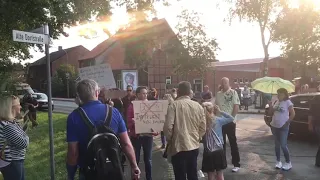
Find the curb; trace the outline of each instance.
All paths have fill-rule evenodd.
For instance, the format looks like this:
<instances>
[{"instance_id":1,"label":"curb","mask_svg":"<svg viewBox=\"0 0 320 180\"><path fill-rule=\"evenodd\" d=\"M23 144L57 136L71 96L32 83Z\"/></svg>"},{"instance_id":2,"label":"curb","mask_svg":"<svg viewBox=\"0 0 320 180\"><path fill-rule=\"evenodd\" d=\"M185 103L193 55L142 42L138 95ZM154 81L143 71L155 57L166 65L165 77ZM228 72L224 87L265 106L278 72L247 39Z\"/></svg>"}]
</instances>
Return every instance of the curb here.
<instances>
[{"instance_id":1,"label":"curb","mask_svg":"<svg viewBox=\"0 0 320 180\"><path fill-rule=\"evenodd\" d=\"M251 111L247 111L241 112L243 111L240 112L239 110L238 114L262 114L262 116L265 112L264 111L256 112Z\"/></svg>"},{"instance_id":2,"label":"curb","mask_svg":"<svg viewBox=\"0 0 320 180\"><path fill-rule=\"evenodd\" d=\"M71 102L75 102L75 100L74 99L60 98L52 98L52 100L63 101Z\"/></svg>"}]
</instances>

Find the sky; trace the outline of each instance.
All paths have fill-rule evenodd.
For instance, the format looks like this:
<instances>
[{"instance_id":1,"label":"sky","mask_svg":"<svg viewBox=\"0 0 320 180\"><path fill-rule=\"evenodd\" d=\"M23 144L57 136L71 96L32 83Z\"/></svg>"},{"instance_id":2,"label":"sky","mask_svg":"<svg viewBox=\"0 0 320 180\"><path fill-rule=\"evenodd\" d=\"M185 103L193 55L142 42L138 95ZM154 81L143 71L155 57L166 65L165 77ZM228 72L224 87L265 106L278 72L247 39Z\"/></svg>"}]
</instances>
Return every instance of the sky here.
<instances>
[{"instance_id":1,"label":"sky","mask_svg":"<svg viewBox=\"0 0 320 180\"><path fill-rule=\"evenodd\" d=\"M217 53L217 59L223 61L247 59L264 57L259 27L256 23L240 22L237 18L230 24L224 21L228 14L228 7L224 4L220 4L219 8L216 3L220 0L185 0L181 2L175 2L168 7L160 6L156 6L158 12L157 13L158 18L165 18L168 22L173 30L177 23L177 15L184 9L193 10L201 13L201 21L206 27L208 35L217 39L220 49ZM69 37L65 37L61 36L58 40L54 40L49 52L53 52L58 50L58 46L62 46L64 49L79 45L82 45L90 50L109 37L98 27L102 26L97 25L98 32L97 37L90 39L86 39L79 36L79 30L85 28L86 24L82 26L74 27L65 30L69 35ZM114 14L112 18L114 23L106 25L111 28L111 32L114 32L117 26L127 22L127 18L125 14L125 9L114 9ZM271 43L269 50L270 57L273 57L281 55L280 44ZM32 62L44 56L45 54L31 50L33 58L23 62ZM90 27L95 26L90 23Z\"/></svg>"}]
</instances>

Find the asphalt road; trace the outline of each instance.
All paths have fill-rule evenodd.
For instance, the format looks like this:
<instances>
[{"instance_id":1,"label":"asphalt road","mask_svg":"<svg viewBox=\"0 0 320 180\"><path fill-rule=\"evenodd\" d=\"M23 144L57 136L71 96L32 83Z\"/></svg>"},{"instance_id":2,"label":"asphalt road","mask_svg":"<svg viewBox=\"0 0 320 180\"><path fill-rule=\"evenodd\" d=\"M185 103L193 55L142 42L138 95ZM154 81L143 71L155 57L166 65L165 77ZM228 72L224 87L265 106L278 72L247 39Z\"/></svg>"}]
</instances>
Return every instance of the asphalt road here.
<instances>
[{"instance_id":1,"label":"asphalt road","mask_svg":"<svg viewBox=\"0 0 320 180\"><path fill-rule=\"evenodd\" d=\"M317 142L311 137L304 137L296 135L290 135L288 144L292 159L293 169L288 172L274 169L275 158L274 151L274 141L269 127L264 124L263 115L255 114L239 114L237 117L237 136L241 159L241 170L237 173L231 173L231 156L229 146L227 150L228 168L224 171L225 179L232 180L312 180L318 180L320 177L320 169L314 167L315 160L315 156L317 149ZM153 180L165 180L174 179L172 167L162 156L163 150L159 148L161 145L160 138L156 137L154 141L153 162ZM73 102L59 101L55 100L55 112L69 113L78 106ZM202 146L198 159L199 168L201 168L202 156ZM141 171L144 172L144 165L142 160L140 163ZM126 174L129 174L129 167L126 167ZM142 174L142 179L144 179L144 174ZM139 159L143 160L143 156ZM284 161L283 156L281 161Z\"/></svg>"},{"instance_id":2,"label":"asphalt road","mask_svg":"<svg viewBox=\"0 0 320 180\"><path fill-rule=\"evenodd\" d=\"M70 113L79 106L74 102L66 101L57 100L53 100L54 102L54 107L55 105L54 112L66 113L68 114Z\"/></svg>"}]
</instances>

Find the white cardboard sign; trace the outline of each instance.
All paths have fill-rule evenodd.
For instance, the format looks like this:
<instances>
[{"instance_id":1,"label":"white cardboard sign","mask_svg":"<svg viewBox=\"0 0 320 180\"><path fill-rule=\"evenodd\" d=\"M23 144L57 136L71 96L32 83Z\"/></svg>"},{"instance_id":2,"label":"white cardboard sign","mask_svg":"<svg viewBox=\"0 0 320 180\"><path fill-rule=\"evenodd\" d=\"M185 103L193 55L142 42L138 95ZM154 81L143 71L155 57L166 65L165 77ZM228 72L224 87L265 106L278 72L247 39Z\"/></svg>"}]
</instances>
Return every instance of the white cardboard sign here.
<instances>
[{"instance_id":1,"label":"white cardboard sign","mask_svg":"<svg viewBox=\"0 0 320 180\"><path fill-rule=\"evenodd\" d=\"M152 133L152 129L155 132L160 132L163 130L163 126L165 121L166 113L167 115L168 101L166 100L158 100L156 101L132 101L134 110L135 130L137 134L144 133Z\"/></svg>"},{"instance_id":2,"label":"white cardboard sign","mask_svg":"<svg viewBox=\"0 0 320 180\"><path fill-rule=\"evenodd\" d=\"M81 79L92 79L96 81L99 85L100 88L105 88L107 89L116 88L116 85L115 80L113 75L112 70L110 65L106 63L98 65L80 68L79 69L79 75Z\"/></svg>"}]
</instances>

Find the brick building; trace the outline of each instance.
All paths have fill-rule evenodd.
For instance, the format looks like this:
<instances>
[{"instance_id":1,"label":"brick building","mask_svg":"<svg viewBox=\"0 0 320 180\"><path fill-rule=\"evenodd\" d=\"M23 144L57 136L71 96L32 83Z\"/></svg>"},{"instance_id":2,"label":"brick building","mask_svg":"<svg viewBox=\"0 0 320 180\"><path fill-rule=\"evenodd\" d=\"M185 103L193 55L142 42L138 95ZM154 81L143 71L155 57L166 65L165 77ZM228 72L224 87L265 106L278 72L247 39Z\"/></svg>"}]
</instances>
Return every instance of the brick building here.
<instances>
[{"instance_id":1,"label":"brick building","mask_svg":"<svg viewBox=\"0 0 320 180\"><path fill-rule=\"evenodd\" d=\"M238 86L238 85L242 87L246 85L250 86L250 83L254 80L263 76L262 74L263 66L263 58L259 58L255 59L249 59L243 60L227 61L217 62L213 63L213 67L215 71L214 75L208 83L211 88L213 92L217 92L217 89L220 83L220 80L224 77L228 77L230 80L230 85L234 88ZM293 78L291 65L279 57L271 58L268 63L268 76L275 77L280 77L287 80L292 80Z\"/></svg>"},{"instance_id":2,"label":"brick building","mask_svg":"<svg viewBox=\"0 0 320 180\"><path fill-rule=\"evenodd\" d=\"M188 77L181 77L175 74L174 75L173 63L169 58L163 47L166 47L169 40L177 37L165 19L155 19L138 27L133 30L126 30L106 40L82 57L79 61L79 67L84 67L96 65L106 62L110 64L118 88L123 89L123 82L122 71L136 70L139 69L126 63L125 56L124 41L137 38L140 36L147 36L153 38L156 45L154 47L150 47L150 56L152 57L150 62L145 70L138 70L138 82L139 86L145 86L157 88L161 98L166 93L166 89L170 89L182 80L187 80L193 83L196 88L200 91L202 90L203 82L202 78L195 75Z\"/></svg>"},{"instance_id":3,"label":"brick building","mask_svg":"<svg viewBox=\"0 0 320 180\"><path fill-rule=\"evenodd\" d=\"M135 39L141 36L147 36L155 39L154 40L157 47L150 47L151 60L146 70L138 70L138 81L139 86L144 86L153 87L157 89L161 97L165 94L166 90L176 86L179 81L185 80L190 82L193 86L194 92L201 92L204 85L208 85L213 92L215 93L222 77L229 77L233 88L238 84L243 86L261 76L263 58L255 59L232 61L214 62L208 67L207 71L203 77L196 73L182 77L174 73L173 62L165 48L167 48L168 41L173 38L177 38L175 34L165 19L155 19L132 30L126 30L108 39L86 54L79 61L79 67L84 67L96 65L106 62L110 64L118 88L123 89L123 82L122 71L137 70L137 68L128 65L125 60L124 39ZM270 76L278 76L290 80L292 79L291 67L279 58L274 58L269 60L269 70Z\"/></svg>"},{"instance_id":4,"label":"brick building","mask_svg":"<svg viewBox=\"0 0 320 180\"><path fill-rule=\"evenodd\" d=\"M85 54L91 51L82 46L77 46L70 48L66 49L62 49L61 45L60 47L59 45L58 51L50 53L51 71L51 75L53 76L59 67L64 64L68 64L71 65L77 69L79 68L79 65L78 60ZM29 65L28 69L27 82L32 88L39 90L46 93L47 86L46 82L47 78L46 57L47 56L44 56L36 61Z\"/></svg>"}]
</instances>

